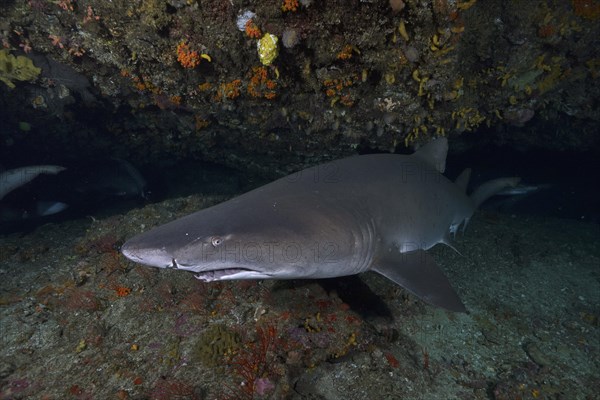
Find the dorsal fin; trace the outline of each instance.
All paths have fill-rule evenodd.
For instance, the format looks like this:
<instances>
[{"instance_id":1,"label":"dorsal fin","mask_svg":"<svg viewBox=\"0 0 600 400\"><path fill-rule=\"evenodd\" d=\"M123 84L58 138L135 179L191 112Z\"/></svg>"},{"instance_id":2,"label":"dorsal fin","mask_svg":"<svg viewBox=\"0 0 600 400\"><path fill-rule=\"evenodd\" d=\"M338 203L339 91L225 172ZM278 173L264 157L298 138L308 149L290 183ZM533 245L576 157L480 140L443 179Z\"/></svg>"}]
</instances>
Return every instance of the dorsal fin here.
<instances>
[{"instance_id":1,"label":"dorsal fin","mask_svg":"<svg viewBox=\"0 0 600 400\"><path fill-rule=\"evenodd\" d=\"M444 173L445 169L447 152L448 150L448 143L447 138L441 137L433 140L417 150L414 154L433 167L440 173Z\"/></svg>"},{"instance_id":2,"label":"dorsal fin","mask_svg":"<svg viewBox=\"0 0 600 400\"><path fill-rule=\"evenodd\" d=\"M466 169L462 171L456 179L454 183L458 186L466 193L471 174L471 170L470 168L466 168Z\"/></svg>"}]
</instances>

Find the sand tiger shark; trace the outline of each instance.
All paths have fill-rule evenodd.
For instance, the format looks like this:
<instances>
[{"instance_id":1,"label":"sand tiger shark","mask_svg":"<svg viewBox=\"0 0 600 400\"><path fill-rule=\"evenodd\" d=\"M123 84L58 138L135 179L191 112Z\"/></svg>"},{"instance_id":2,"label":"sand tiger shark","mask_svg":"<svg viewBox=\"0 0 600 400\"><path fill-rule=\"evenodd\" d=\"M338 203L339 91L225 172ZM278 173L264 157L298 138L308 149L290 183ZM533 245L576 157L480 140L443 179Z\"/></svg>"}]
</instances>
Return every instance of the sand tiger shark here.
<instances>
[{"instance_id":1,"label":"sand tiger shark","mask_svg":"<svg viewBox=\"0 0 600 400\"><path fill-rule=\"evenodd\" d=\"M8 170L0 173L0 200L9 193L19 187L24 185L34 179L41 174L56 174L64 170L64 167L53 165L37 165L33 166L29 166Z\"/></svg>"},{"instance_id":2,"label":"sand tiger shark","mask_svg":"<svg viewBox=\"0 0 600 400\"><path fill-rule=\"evenodd\" d=\"M132 261L150 266L193 272L197 278L208 282L212 281L246 279L301 279L338 277L370 271L378 272L426 302L453 311L465 311L465 307L446 277L426 250L439 243L451 246L451 236L467 224L479 204L499 191L518 184L519 178L499 178L483 184L469 196L465 193L470 171L464 171L454 183L443 176L448 146L446 138L440 138L429 143L411 155L379 154L354 156L311 167L258 188L227 201L178 219L135 236L122 246L121 252Z\"/></svg>"}]
</instances>

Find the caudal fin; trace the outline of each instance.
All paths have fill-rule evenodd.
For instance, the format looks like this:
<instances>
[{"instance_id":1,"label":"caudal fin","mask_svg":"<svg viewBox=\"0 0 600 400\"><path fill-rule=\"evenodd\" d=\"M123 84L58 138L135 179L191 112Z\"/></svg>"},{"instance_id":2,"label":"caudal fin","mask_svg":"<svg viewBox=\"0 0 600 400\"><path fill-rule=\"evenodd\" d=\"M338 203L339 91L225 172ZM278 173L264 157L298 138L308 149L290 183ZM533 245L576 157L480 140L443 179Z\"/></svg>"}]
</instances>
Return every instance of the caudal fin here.
<instances>
[{"instance_id":1,"label":"caudal fin","mask_svg":"<svg viewBox=\"0 0 600 400\"><path fill-rule=\"evenodd\" d=\"M520 177L507 177L505 178L499 178L491 180L479 186L470 196L475 208L477 208L486 200L501 191L507 188L515 187L520 181Z\"/></svg>"}]
</instances>

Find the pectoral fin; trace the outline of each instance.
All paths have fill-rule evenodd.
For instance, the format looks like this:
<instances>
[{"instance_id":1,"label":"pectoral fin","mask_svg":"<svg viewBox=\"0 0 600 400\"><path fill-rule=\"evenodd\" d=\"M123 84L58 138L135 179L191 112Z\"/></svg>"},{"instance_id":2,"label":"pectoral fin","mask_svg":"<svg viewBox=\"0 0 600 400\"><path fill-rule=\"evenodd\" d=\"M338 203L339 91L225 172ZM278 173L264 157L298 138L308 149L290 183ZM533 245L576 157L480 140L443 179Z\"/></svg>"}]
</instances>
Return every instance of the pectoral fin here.
<instances>
[{"instance_id":1,"label":"pectoral fin","mask_svg":"<svg viewBox=\"0 0 600 400\"><path fill-rule=\"evenodd\" d=\"M377 259L372 269L396 283L412 293L427 303L452 311L459 312L466 312L466 308L446 277L437 265L432 257L423 250L418 250L404 253L394 250Z\"/></svg>"}]
</instances>

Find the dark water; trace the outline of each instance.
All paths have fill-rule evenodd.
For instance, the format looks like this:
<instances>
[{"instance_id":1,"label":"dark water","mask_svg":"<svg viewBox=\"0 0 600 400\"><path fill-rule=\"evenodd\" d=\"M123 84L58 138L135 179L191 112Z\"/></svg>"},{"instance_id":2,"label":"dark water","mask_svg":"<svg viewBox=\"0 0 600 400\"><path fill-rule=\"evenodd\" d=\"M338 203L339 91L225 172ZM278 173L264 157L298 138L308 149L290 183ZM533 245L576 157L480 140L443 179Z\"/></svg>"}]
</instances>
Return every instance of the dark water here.
<instances>
[{"instance_id":1,"label":"dark water","mask_svg":"<svg viewBox=\"0 0 600 400\"><path fill-rule=\"evenodd\" d=\"M117 213L152 202L195 194L217 194L233 196L269 182L268 178L255 176L220 165L205 163L200 160L171 160L167 157L163 162L135 166L126 161L103 154L79 159L71 155L55 153L42 163L65 166L67 170L57 175L41 175L29 183L8 194L0 203L0 209L5 211L0 221L0 233L32 229L47 222L58 222L89 215L98 217ZM486 180L508 176L521 176L521 185L528 188L525 194L496 196L484 204L483 209L511 214L543 216L600 222L600 158L594 153L554 152L542 149L517 150L509 147L480 146L459 154L452 153L452 140L447 165L446 176L453 180L464 168L472 168L470 190ZM51 215L39 215L38 204L51 204L57 202L68 205L64 211ZM6 169L29 165L21 163L29 156L14 153L10 164L2 165ZM138 177L132 176L130 167L140 172ZM29 160L30 165L36 165L35 160Z\"/></svg>"},{"instance_id":2,"label":"dark water","mask_svg":"<svg viewBox=\"0 0 600 400\"><path fill-rule=\"evenodd\" d=\"M497 196L486 203L484 208L523 215L530 215L574 219L600 223L600 159L596 153L590 151L581 153L548 151L543 149L533 149L521 151L508 147L497 147L487 146L469 152L456 159L448 162L448 176L454 176L463 168L469 167L473 169L472 182L474 186L489 179L505 176L521 176L521 185L538 187L538 189L524 195L508 196Z\"/></svg>"}]
</instances>

